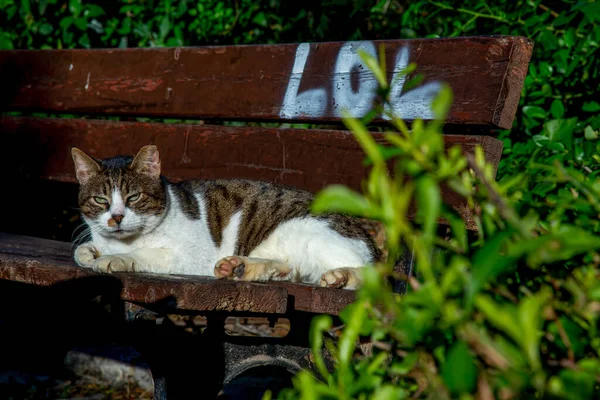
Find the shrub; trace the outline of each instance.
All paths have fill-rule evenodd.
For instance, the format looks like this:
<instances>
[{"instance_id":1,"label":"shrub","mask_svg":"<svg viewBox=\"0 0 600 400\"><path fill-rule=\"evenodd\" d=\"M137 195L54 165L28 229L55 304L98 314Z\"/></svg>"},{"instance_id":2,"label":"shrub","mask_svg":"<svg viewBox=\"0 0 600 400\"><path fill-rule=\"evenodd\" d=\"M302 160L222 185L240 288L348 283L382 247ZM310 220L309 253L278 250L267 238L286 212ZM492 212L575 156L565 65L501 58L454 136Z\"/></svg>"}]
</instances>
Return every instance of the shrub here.
<instances>
[{"instance_id":1,"label":"shrub","mask_svg":"<svg viewBox=\"0 0 600 400\"><path fill-rule=\"evenodd\" d=\"M390 114L396 131L386 133L387 146L378 145L367 131L365 123L346 115L344 121L361 145L372 167L362 195L342 186L330 186L318 194L313 205L314 212L336 211L379 220L384 225L390 254L397 255L401 250L400 243L406 243L408 251L414 251L419 277L408 277L410 290L401 296L393 292L387 278L406 279L394 275L392 256L387 263L363 270L364 287L359 290L357 301L340 314L344 324L339 340L331 334L332 320L327 315L314 318L311 328L313 354L323 382L304 370L295 379L295 389L280 393L280 398L325 399L475 398L484 399L556 398L587 399L600 395L600 337L596 334L600 305L599 255L600 240L585 223L574 224L565 219L562 213L547 213L546 206L520 208L527 179L524 173L502 183L494 182L492 166L485 162L482 148L477 148L474 155L463 155L458 146L445 153L441 126L451 101L451 92L447 87L433 105L437 119L428 123L416 120L409 131L404 122ZM564 193L596 215L600 212L600 182L557 158L548 164L533 164L527 174L536 176L559 193ZM480 228L476 235L469 234L457 211L443 204L440 187L443 183L464 197ZM330 373L324 366L321 350L324 343L335 361L335 369ZM408 206L414 199L419 211L414 221L406 218ZM440 216L449 222L449 230L440 235L437 226ZM392 154L395 162L393 170L387 171L386 156ZM387 99L387 83L382 81L382 98ZM371 59L364 62L377 70L377 60ZM368 342L373 351L363 351Z\"/></svg>"}]
</instances>

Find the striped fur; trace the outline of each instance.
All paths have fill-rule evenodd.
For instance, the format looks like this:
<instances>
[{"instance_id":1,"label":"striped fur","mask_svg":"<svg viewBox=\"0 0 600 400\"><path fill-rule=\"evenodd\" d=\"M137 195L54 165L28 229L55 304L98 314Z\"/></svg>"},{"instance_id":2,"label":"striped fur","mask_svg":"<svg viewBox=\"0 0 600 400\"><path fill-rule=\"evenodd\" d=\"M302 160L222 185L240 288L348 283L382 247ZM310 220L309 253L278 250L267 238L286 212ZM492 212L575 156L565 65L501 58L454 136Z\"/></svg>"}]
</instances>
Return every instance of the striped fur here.
<instances>
[{"instance_id":1,"label":"striped fur","mask_svg":"<svg viewBox=\"0 0 600 400\"><path fill-rule=\"evenodd\" d=\"M134 157L115 157L103 160L93 159L78 149L72 149L75 167L80 186L79 201L83 217L91 229L92 241L77 248L75 258L79 265L107 272L118 270L205 275L214 274L220 278L259 280L298 280L330 286L351 288L348 282L360 279L354 269L378 261L382 254L357 219L340 214L312 215L309 208L313 198L312 193L272 183L239 179L225 180L191 180L174 183L160 175L160 160L155 146L146 146ZM351 271L346 282L339 282L340 273L325 275L328 271L340 268Z\"/></svg>"}]
</instances>

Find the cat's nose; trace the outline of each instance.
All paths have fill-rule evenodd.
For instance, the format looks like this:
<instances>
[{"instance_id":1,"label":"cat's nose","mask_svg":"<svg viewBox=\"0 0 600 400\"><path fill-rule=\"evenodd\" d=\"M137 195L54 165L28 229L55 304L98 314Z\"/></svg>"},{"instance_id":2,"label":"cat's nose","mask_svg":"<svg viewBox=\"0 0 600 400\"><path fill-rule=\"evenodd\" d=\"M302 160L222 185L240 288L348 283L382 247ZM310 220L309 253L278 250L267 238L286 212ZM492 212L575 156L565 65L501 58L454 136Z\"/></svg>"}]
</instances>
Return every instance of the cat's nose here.
<instances>
[{"instance_id":1,"label":"cat's nose","mask_svg":"<svg viewBox=\"0 0 600 400\"><path fill-rule=\"evenodd\" d=\"M116 215L112 215L112 219L114 219L118 225L119 224L120 224L122 220L125 217L122 215L118 214Z\"/></svg>"}]
</instances>

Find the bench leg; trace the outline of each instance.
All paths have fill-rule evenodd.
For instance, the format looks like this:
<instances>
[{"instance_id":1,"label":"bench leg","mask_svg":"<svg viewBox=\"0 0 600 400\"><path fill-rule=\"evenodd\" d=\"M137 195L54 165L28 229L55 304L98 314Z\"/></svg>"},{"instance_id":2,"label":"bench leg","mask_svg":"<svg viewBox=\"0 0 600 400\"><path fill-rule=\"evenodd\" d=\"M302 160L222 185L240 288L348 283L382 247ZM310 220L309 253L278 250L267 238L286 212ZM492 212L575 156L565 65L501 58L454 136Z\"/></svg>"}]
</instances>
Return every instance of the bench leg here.
<instances>
[{"instance_id":1,"label":"bench leg","mask_svg":"<svg viewBox=\"0 0 600 400\"><path fill-rule=\"evenodd\" d=\"M415 256L414 251L411 251L404 246L403 252L399 258L394 266L394 270L397 274L409 277L413 276L415 272L414 270ZM394 292L402 294L406 293L407 287L407 280L394 280L392 283Z\"/></svg>"}]
</instances>

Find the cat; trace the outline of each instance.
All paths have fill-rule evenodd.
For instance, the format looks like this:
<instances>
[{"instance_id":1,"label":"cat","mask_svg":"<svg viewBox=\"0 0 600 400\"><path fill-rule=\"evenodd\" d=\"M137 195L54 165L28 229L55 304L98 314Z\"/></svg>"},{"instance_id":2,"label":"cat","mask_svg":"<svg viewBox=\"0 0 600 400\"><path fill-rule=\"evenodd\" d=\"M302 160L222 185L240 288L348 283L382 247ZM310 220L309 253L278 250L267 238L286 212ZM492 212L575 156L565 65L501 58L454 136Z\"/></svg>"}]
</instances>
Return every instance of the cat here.
<instances>
[{"instance_id":1,"label":"cat","mask_svg":"<svg viewBox=\"0 0 600 400\"><path fill-rule=\"evenodd\" d=\"M357 289L361 283L359 269L378 262L382 254L371 237L356 218L340 214L311 214L310 207L313 197L311 193L282 185L260 181L237 179L170 181L161 174L161 163L158 148L154 145L146 145L134 156L118 156L101 160L92 158L76 147L71 149L79 188L78 200L83 219L90 229L91 241L79 245L74 252L75 262L80 266L104 273L119 272L137 272L184 275L213 275L217 278L250 281L291 281L336 288Z\"/></svg>"}]
</instances>

